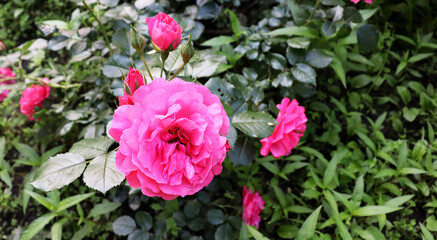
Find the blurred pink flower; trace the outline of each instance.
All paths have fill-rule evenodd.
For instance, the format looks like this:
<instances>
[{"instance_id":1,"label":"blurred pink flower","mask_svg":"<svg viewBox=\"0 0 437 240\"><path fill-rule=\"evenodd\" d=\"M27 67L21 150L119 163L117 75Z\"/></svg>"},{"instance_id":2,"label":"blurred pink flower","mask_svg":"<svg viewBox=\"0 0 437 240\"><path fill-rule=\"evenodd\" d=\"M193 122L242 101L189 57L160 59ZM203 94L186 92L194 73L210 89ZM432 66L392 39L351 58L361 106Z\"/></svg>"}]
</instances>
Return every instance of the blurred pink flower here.
<instances>
[{"instance_id":1,"label":"blurred pink flower","mask_svg":"<svg viewBox=\"0 0 437 240\"><path fill-rule=\"evenodd\" d=\"M250 189L248 190L246 186L244 186L243 191L243 206L244 208L242 216L244 222L249 225L252 226L256 226L257 230L259 228L259 224L261 219L259 215L261 211L264 207L265 202L262 199L258 192L256 192L252 193Z\"/></svg>"},{"instance_id":2,"label":"blurred pink flower","mask_svg":"<svg viewBox=\"0 0 437 240\"><path fill-rule=\"evenodd\" d=\"M352 0L350 1L356 4L361 1L359 0ZM372 4L372 0L364 0L366 3L371 4Z\"/></svg>"},{"instance_id":3,"label":"blurred pink flower","mask_svg":"<svg viewBox=\"0 0 437 240\"><path fill-rule=\"evenodd\" d=\"M35 113L35 109L34 108L38 106L41 108L43 107L43 102L49 95L50 91L50 87L49 87L43 82L43 86L33 84L29 87L26 88L22 93L22 95L19 102L21 108L21 112L27 116L28 116L29 120L33 120L33 114ZM50 80L47 78L43 80L47 82ZM36 120L39 121L39 119Z\"/></svg>"},{"instance_id":4,"label":"blurred pink flower","mask_svg":"<svg viewBox=\"0 0 437 240\"><path fill-rule=\"evenodd\" d=\"M219 98L202 85L184 81L178 78L168 81L163 78L153 80L150 84L139 87L132 96L133 105L122 105L116 109L109 134L121 145L116 154L116 163L118 170L125 174L128 184L135 188L141 188L143 194L151 197L158 196L166 200L170 200L180 196L192 195L210 183L215 175L221 174L222 164L229 146L226 138L230 125L229 120Z\"/></svg>"},{"instance_id":5,"label":"blurred pink flower","mask_svg":"<svg viewBox=\"0 0 437 240\"><path fill-rule=\"evenodd\" d=\"M169 51L173 50L177 48L181 41L181 28L177 22L172 18L165 13L159 12L155 17L146 19L146 23L147 23L150 36L154 45L158 47L162 51Z\"/></svg>"},{"instance_id":6,"label":"blurred pink flower","mask_svg":"<svg viewBox=\"0 0 437 240\"><path fill-rule=\"evenodd\" d=\"M2 81L2 79L6 78L10 78L15 77L15 75L12 71L11 69L7 68L0 68L0 85L5 85L14 84L15 82L15 80L11 79L12 80ZM0 93L0 102L1 102L6 98L8 93L9 93L9 90L5 90Z\"/></svg>"},{"instance_id":7,"label":"blurred pink flower","mask_svg":"<svg viewBox=\"0 0 437 240\"><path fill-rule=\"evenodd\" d=\"M262 149L261 147L260 154L266 156L271 152L274 157L277 158L281 156L286 156L290 154L292 149L297 145L301 136L303 136L306 126L307 119L305 113L305 108L298 105L298 103L294 98L290 103L290 99L284 98L281 103L276 106L280 111L276 120L277 120L278 124L275 128L272 134L268 137L261 139Z\"/></svg>"},{"instance_id":8,"label":"blurred pink flower","mask_svg":"<svg viewBox=\"0 0 437 240\"><path fill-rule=\"evenodd\" d=\"M131 68L129 68L129 71L127 76L126 77L125 81L129 88L131 92L131 95L127 94L125 90L123 90L123 95L122 97L118 97L120 106L128 104L133 106L132 96L138 87L144 85L144 81L142 76L139 71Z\"/></svg>"}]
</instances>

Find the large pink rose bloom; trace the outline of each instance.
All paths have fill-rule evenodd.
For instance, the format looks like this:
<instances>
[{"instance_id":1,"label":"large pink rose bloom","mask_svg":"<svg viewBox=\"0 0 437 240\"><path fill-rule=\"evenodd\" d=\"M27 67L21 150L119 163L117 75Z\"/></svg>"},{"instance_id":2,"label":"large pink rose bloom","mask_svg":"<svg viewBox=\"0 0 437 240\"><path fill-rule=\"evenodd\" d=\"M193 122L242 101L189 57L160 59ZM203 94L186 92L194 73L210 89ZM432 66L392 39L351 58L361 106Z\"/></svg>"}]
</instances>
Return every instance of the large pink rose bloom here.
<instances>
[{"instance_id":1,"label":"large pink rose bloom","mask_svg":"<svg viewBox=\"0 0 437 240\"><path fill-rule=\"evenodd\" d=\"M181 28L177 22L172 18L165 13L159 12L155 17L145 19L148 26L149 33L153 43L162 51L167 51L173 50L177 48L181 41ZM170 45L173 47L169 49Z\"/></svg>"},{"instance_id":2,"label":"large pink rose bloom","mask_svg":"<svg viewBox=\"0 0 437 240\"><path fill-rule=\"evenodd\" d=\"M116 163L118 170L125 174L128 184L135 188L141 188L144 195L151 196L159 196L166 200L170 200L180 196L192 195L210 183L215 175L221 174L222 168L222 163L226 155L228 145L226 137L229 129L230 122L218 97L212 94L205 86L189 82L176 78L170 81L161 78L153 80L150 84L139 87L132 96L134 105L123 105L116 109L109 134L121 144L116 154Z\"/></svg>"},{"instance_id":3,"label":"large pink rose bloom","mask_svg":"<svg viewBox=\"0 0 437 240\"><path fill-rule=\"evenodd\" d=\"M139 71L131 68L129 68L129 71L127 76L126 77L125 81L129 88L132 94L136 91L137 87L144 85L144 81L142 76ZM128 94L123 89L123 95L122 97L118 97L119 101L119 105L127 105L125 104L133 105L132 96Z\"/></svg>"},{"instance_id":4,"label":"large pink rose bloom","mask_svg":"<svg viewBox=\"0 0 437 240\"><path fill-rule=\"evenodd\" d=\"M277 119L276 119L279 124L276 126L272 134L268 137L261 139L262 147L260 151L260 155L267 156L271 152L274 157L277 158L281 156L286 156L290 154L292 149L297 145L301 136L303 136L306 126L307 119L305 113L305 108L298 105L298 103L294 98L291 102L289 98L284 98L281 103L276 106L280 111Z\"/></svg>"},{"instance_id":5,"label":"large pink rose bloom","mask_svg":"<svg viewBox=\"0 0 437 240\"><path fill-rule=\"evenodd\" d=\"M0 85L4 84L5 85L14 84L15 82L15 80L11 79L13 80L2 81L2 79L7 78L15 77L15 75L12 71L11 69L7 68L0 68ZM6 98L8 93L9 93L9 90L5 90L0 93L0 102L1 102Z\"/></svg>"},{"instance_id":6,"label":"large pink rose bloom","mask_svg":"<svg viewBox=\"0 0 437 240\"><path fill-rule=\"evenodd\" d=\"M256 192L252 193L250 189L248 190L246 186L244 186L243 191L243 206L244 208L242 216L244 222L251 226L256 226L257 230L259 228L259 224L261 219L259 215L261 211L264 207L265 202L262 199L258 192Z\"/></svg>"},{"instance_id":7,"label":"large pink rose bloom","mask_svg":"<svg viewBox=\"0 0 437 240\"><path fill-rule=\"evenodd\" d=\"M27 116L28 116L29 120L33 120L33 114L35 113L35 109L34 108L38 106L42 108L43 106L43 102L49 95L50 91L50 87L46 86L45 82L44 84L43 82L43 86L37 85L34 84L27 88L22 92L22 95L19 102L21 108L21 112ZM43 80L47 82L50 80L47 78ZM39 121L39 119L36 120Z\"/></svg>"}]
</instances>

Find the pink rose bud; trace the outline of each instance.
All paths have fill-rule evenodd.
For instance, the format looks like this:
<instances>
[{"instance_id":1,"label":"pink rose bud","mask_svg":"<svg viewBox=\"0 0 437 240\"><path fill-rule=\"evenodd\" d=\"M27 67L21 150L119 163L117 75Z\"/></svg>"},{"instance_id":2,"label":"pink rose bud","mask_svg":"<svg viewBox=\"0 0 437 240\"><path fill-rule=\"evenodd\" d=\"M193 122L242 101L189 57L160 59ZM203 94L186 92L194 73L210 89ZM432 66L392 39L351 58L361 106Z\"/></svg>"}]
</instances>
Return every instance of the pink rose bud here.
<instances>
[{"instance_id":1,"label":"pink rose bud","mask_svg":"<svg viewBox=\"0 0 437 240\"><path fill-rule=\"evenodd\" d=\"M226 138L230 125L229 119L218 96L214 95L205 86L176 78L170 81L163 78L157 78L147 85L141 86L134 92L132 97L133 105L125 105L118 107L115 111L109 134L120 144L116 154L116 165L118 170L126 175L127 183L134 188L141 188L142 193L150 197L159 196L166 200L171 200L179 196L185 196L194 194L210 183L214 177L222 172L222 164L229 146Z\"/></svg>"},{"instance_id":2,"label":"pink rose bud","mask_svg":"<svg viewBox=\"0 0 437 240\"><path fill-rule=\"evenodd\" d=\"M11 78L15 77L15 75L12 71L11 69L7 68L0 68L0 80L4 79L5 78ZM1 92L0 93L0 102L1 102L6 98L8 93L9 93L9 90L5 90ZM7 85L14 84L15 82L15 80L11 79L12 80L2 81L1 80L0 85Z\"/></svg>"},{"instance_id":3,"label":"pink rose bud","mask_svg":"<svg viewBox=\"0 0 437 240\"><path fill-rule=\"evenodd\" d=\"M131 68L129 68L129 72L124 82L123 95L122 97L118 97L119 101L119 106L126 105L126 104L131 105L133 105L132 96L135 92L137 88L143 85L145 85L143 77L139 71Z\"/></svg>"},{"instance_id":4,"label":"pink rose bud","mask_svg":"<svg viewBox=\"0 0 437 240\"><path fill-rule=\"evenodd\" d=\"M305 108L298 105L298 103L294 98L291 102L289 98L284 98L281 103L276 106L280 111L277 120L278 124L275 128L272 134L268 137L261 139L262 146L260 152L261 155L266 156L271 152L274 157L277 158L281 156L286 156L290 154L292 149L298 144L300 137L302 137L306 128L307 118L305 114Z\"/></svg>"},{"instance_id":5,"label":"pink rose bud","mask_svg":"<svg viewBox=\"0 0 437 240\"><path fill-rule=\"evenodd\" d=\"M155 17L151 18L147 18L146 21L151 39L154 46L156 50L162 52L167 51L167 52L175 50L181 42L181 28L177 22L171 17L164 13L160 12Z\"/></svg>"},{"instance_id":6,"label":"pink rose bud","mask_svg":"<svg viewBox=\"0 0 437 240\"><path fill-rule=\"evenodd\" d=\"M41 108L43 107L43 102L49 95L50 91L50 87L48 87L43 81L43 86L33 84L22 92L22 95L19 102L21 108L21 112L27 116L28 116L29 120L33 120L33 114L35 113L35 109L34 108L38 106ZM49 81L49 79L45 77L44 81ZM39 119L36 120L39 121Z\"/></svg>"},{"instance_id":7,"label":"pink rose bud","mask_svg":"<svg viewBox=\"0 0 437 240\"><path fill-rule=\"evenodd\" d=\"M262 199L258 192L251 193L253 192L245 186L244 185L243 192L243 206L244 208L242 216L244 222L250 226L254 226L258 229L261 218L259 215L261 211L264 207L265 202Z\"/></svg>"}]
</instances>

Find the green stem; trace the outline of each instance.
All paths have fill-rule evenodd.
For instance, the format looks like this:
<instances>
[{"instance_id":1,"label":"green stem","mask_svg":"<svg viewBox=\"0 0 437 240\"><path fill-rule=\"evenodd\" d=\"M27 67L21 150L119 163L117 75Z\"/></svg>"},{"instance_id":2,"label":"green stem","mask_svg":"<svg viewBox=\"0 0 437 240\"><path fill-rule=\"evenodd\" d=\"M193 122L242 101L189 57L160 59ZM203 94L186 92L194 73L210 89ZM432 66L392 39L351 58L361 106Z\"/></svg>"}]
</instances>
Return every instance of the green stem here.
<instances>
[{"instance_id":1,"label":"green stem","mask_svg":"<svg viewBox=\"0 0 437 240\"><path fill-rule=\"evenodd\" d=\"M146 67L146 69L150 77L151 81L153 81L153 77L147 64L146 63L144 56L142 55L140 51L137 51L138 55L140 55L141 58L145 67Z\"/></svg>"},{"instance_id":2,"label":"green stem","mask_svg":"<svg viewBox=\"0 0 437 240\"><path fill-rule=\"evenodd\" d=\"M307 21L308 24L311 20L318 6L321 2L321 0L317 0L317 1L314 6L312 11L311 11L309 19Z\"/></svg>"},{"instance_id":3,"label":"green stem","mask_svg":"<svg viewBox=\"0 0 437 240\"><path fill-rule=\"evenodd\" d=\"M176 72L169 80L169 81L173 79L175 77L176 77L177 74L183 69L186 64L185 61L183 64Z\"/></svg>"},{"instance_id":4,"label":"green stem","mask_svg":"<svg viewBox=\"0 0 437 240\"><path fill-rule=\"evenodd\" d=\"M98 23L100 27L104 37L105 41L106 44L112 56L113 53L112 48L110 46L110 42L106 32L102 24L99 19L94 13L91 8L87 5L85 1L82 1L82 2L87 9Z\"/></svg>"},{"instance_id":5,"label":"green stem","mask_svg":"<svg viewBox=\"0 0 437 240\"><path fill-rule=\"evenodd\" d=\"M164 69L164 66L165 62L169 55L169 52L161 52L161 67L160 78L162 78L162 74Z\"/></svg>"}]
</instances>

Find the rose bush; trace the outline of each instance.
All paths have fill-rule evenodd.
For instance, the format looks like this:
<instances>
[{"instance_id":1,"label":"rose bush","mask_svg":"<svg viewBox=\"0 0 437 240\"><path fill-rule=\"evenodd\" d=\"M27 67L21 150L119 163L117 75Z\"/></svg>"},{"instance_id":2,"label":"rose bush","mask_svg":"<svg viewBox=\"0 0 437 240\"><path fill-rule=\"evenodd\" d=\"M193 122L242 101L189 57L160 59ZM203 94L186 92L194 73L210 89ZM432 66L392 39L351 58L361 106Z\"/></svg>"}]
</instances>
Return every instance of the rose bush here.
<instances>
[{"instance_id":1,"label":"rose bush","mask_svg":"<svg viewBox=\"0 0 437 240\"><path fill-rule=\"evenodd\" d=\"M302 137L306 128L307 118L305 114L305 108L298 105L298 103L294 98L291 102L289 98L284 98L281 102L282 103L277 105L277 107L280 111L277 118L277 122L279 123L275 128L273 132L269 137L261 139L262 147L260 151L261 155L266 156L271 152L274 157L277 158L281 156L285 156L290 154L292 149L298 144L300 137Z\"/></svg>"},{"instance_id":2,"label":"rose bush","mask_svg":"<svg viewBox=\"0 0 437 240\"><path fill-rule=\"evenodd\" d=\"M141 188L144 195L151 196L159 196L166 200L170 200L180 196L192 195L210 183L215 175L221 174L222 164L228 148L226 136L228 132L230 123L219 98L202 85L184 81L176 78L170 81L160 78L147 85L139 87L132 96L133 105L122 105L115 112L111 128L109 132L112 137L121 144L116 156L117 169L125 174L129 185L135 188Z\"/></svg>"},{"instance_id":3,"label":"rose bush","mask_svg":"<svg viewBox=\"0 0 437 240\"><path fill-rule=\"evenodd\" d=\"M43 81L43 86L33 84L22 92L22 95L19 102L21 112L27 116L28 116L29 120L33 120L33 114L35 113L35 109L34 108L38 106L42 108L43 104L43 102L49 95L50 91L50 87L48 87ZM49 79L45 77L44 81L49 81ZM36 120L39 121L39 119Z\"/></svg>"},{"instance_id":4,"label":"rose bush","mask_svg":"<svg viewBox=\"0 0 437 240\"><path fill-rule=\"evenodd\" d=\"M10 68L0 68L0 85L4 85L13 84L15 83L15 80L10 80L2 81L2 79L6 78L10 78L15 77L15 75ZM0 102L1 102L6 98L8 93L9 93L9 90L5 90L0 93ZM1 49L1 43L0 45L0 51Z\"/></svg>"},{"instance_id":5,"label":"rose bush","mask_svg":"<svg viewBox=\"0 0 437 240\"><path fill-rule=\"evenodd\" d=\"M254 226L258 229L261 218L259 215L262 209L263 210L264 209L264 205L265 203L259 193L257 192L252 193L251 190L244 186L243 191L243 205L244 209L242 215L243 221L249 225Z\"/></svg>"},{"instance_id":6,"label":"rose bush","mask_svg":"<svg viewBox=\"0 0 437 240\"><path fill-rule=\"evenodd\" d=\"M165 13L159 12L155 17L146 19L150 36L154 45L162 51L170 51L177 48L181 41L181 28L177 22L172 18Z\"/></svg>"}]
</instances>

